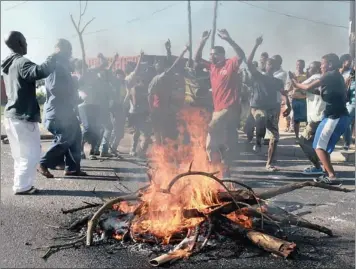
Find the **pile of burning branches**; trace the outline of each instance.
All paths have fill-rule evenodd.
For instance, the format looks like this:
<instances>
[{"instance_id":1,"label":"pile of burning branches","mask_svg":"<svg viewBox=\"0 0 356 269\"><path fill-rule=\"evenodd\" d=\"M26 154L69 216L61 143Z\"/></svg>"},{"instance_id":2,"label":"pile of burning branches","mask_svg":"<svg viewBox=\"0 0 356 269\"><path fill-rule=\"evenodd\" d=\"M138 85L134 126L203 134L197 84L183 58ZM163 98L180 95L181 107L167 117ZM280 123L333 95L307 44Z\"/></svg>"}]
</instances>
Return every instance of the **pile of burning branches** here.
<instances>
[{"instance_id":1,"label":"pile of burning branches","mask_svg":"<svg viewBox=\"0 0 356 269\"><path fill-rule=\"evenodd\" d=\"M161 211L157 210L151 211L150 202L144 199L145 195L154 192L153 185L142 188L136 193L115 198L103 204L89 204L80 208L101 207L94 214L90 214L75 222L67 229L72 230L79 230L85 226L87 234L83 233L73 241L63 244L47 246L46 257L58 249L71 247L85 243L88 247L105 241L109 238L126 242L175 245L170 251L149 261L152 266L157 266L180 259L185 258L202 251L207 245L209 239L218 240L223 237L229 237L235 240L246 239L267 251L285 258L292 256L296 251L296 243L288 242L284 235L281 227L294 226L311 229L332 236L332 231L326 227L309 222L274 205L270 205L267 200L281 194L305 187L317 187L335 191L350 192L354 190L312 182L306 182L289 184L282 187L268 190L260 193L256 193L246 185L235 181L220 180L212 173L190 170L178 175L172 179L167 188L158 190L162 196L173 196L179 200L179 194L171 192L175 184L185 178L192 178L197 177L215 182L222 186L221 190L215 193L213 199L215 203L204 208L184 208L174 207ZM232 184L236 184L242 188L230 190Z\"/></svg>"},{"instance_id":2,"label":"pile of burning branches","mask_svg":"<svg viewBox=\"0 0 356 269\"><path fill-rule=\"evenodd\" d=\"M220 180L216 171L221 167L214 166L207 160L204 146L207 128L207 117L201 111L191 110L185 110L181 116L184 120L179 129L182 138L186 137L184 133L189 132L189 143L180 140L161 146L154 146L149 157L153 165L149 172L150 184L134 193L112 199L102 204L88 204L76 209L64 211L62 213L70 213L82 209L99 207L98 211L89 214L71 224L67 229L79 232L79 236L62 238L69 242L43 247L47 250L44 259L59 249L82 245L90 246L113 240L119 241L128 247L132 241L136 244L149 244L155 246L165 246L166 252L149 261L152 266L157 266L190 256L209 249L211 242L222 242L227 238L234 240L246 240L271 253L286 258L292 256L296 251L296 244L288 241L281 227L295 226L315 230L332 236L332 231L328 228L311 223L272 204L267 200L273 197L305 187L317 187L335 191L352 192L353 190L312 182L295 183L258 193L248 186L237 181L225 180ZM194 167L190 160L194 160Z\"/></svg>"}]
</instances>

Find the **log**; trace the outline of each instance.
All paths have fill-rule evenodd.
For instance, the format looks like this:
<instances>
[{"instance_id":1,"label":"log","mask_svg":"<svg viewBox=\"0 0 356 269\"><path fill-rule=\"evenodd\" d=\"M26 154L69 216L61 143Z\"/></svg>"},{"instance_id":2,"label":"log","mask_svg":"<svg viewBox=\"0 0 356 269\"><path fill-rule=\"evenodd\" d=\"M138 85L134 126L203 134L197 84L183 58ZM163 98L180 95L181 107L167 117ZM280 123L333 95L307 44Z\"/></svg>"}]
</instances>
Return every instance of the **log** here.
<instances>
[{"instance_id":1,"label":"log","mask_svg":"<svg viewBox=\"0 0 356 269\"><path fill-rule=\"evenodd\" d=\"M189 256L189 252L188 252L184 250L176 250L166 254L164 254L153 259L148 262L153 266L156 267L163 265L163 264L168 262L172 263L177 260Z\"/></svg>"},{"instance_id":2,"label":"log","mask_svg":"<svg viewBox=\"0 0 356 269\"><path fill-rule=\"evenodd\" d=\"M296 249L296 244L292 242L290 242L274 237L270 235L255 231L248 231L247 234L247 238L253 243L267 251L283 257L286 258L293 254Z\"/></svg>"}]
</instances>

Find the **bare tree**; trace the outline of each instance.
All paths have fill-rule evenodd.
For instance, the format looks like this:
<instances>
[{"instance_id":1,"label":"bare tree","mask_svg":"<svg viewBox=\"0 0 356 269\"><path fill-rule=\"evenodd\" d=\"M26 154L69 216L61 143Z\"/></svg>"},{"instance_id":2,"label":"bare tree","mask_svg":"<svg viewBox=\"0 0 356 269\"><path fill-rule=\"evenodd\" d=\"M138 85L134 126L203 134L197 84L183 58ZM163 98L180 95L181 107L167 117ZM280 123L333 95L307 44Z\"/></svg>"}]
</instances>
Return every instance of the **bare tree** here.
<instances>
[{"instance_id":1,"label":"bare tree","mask_svg":"<svg viewBox=\"0 0 356 269\"><path fill-rule=\"evenodd\" d=\"M79 38L82 53L82 57L83 65L82 63L83 73L86 69L86 59L84 43L83 38L83 34L86 28L95 18L94 16L91 20L89 20L81 29L82 18L84 15L86 11L88 3L88 1L85 1L85 4L83 9L82 6L82 1L79 1L80 7L79 14L79 18L77 23L75 22L72 14L70 14L70 17L74 27L75 27L77 33Z\"/></svg>"}]
</instances>

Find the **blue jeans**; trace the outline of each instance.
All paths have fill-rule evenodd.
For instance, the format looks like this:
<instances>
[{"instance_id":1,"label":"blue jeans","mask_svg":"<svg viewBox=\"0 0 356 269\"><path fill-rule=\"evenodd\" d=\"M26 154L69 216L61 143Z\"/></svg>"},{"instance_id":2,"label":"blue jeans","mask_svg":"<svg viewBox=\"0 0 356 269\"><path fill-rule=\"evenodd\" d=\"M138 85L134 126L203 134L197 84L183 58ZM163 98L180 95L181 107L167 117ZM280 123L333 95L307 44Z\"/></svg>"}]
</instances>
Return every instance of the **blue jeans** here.
<instances>
[{"instance_id":1,"label":"blue jeans","mask_svg":"<svg viewBox=\"0 0 356 269\"><path fill-rule=\"evenodd\" d=\"M100 107L98 105L90 104L82 104L78 106L78 111L80 119L81 122L83 126L82 141L82 152L84 147L84 143L88 142L91 146L91 154L93 153L95 148L97 147L100 142L100 128L101 130L100 121L96 119L100 111Z\"/></svg>"},{"instance_id":2,"label":"blue jeans","mask_svg":"<svg viewBox=\"0 0 356 269\"><path fill-rule=\"evenodd\" d=\"M81 150L81 141L82 139L80 125L78 120L75 116L71 121L45 120L44 124L50 133L51 132L54 136L54 140L52 144L48 150L43 156L40 161L40 164L48 168L54 167L58 164L58 160L64 155L65 169L67 171L75 172L80 172Z\"/></svg>"},{"instance_id":3,"label":"blue jeans","mask_svg":"<svg viewBox=\"0 0 356 269\"><path fill-rule=\"evenodd\" d=\"M347 104L347 108L349 113L349 124L344 134L345 146L350 146L352 141L352 129L353 123L355 119L355 104Z\"/></svg>"}]
</instances>

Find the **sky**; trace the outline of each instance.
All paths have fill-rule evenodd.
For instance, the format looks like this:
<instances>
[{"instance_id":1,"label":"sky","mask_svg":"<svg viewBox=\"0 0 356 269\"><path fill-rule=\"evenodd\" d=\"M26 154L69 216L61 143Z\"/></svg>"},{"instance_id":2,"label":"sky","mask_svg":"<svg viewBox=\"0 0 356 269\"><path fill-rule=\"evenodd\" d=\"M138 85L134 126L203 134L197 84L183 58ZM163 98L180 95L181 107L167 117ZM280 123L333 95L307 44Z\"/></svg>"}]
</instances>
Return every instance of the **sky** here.
<instances>
[{"instance_id":1,"label":"sky","mask_svg":"<svg viewBox=\"0 0 356 269\"><path fill-rule=\"evenodd\" d=\"M284 70L294 70L296 60L304 59L307 64L314 60L319 60L324 54L333 52L339 55L348 52L349 3L344 1L220 1L218 12L217 25L218 29L226 28L236 43L240 45L248 56L257 37L263 35L264 41L256 54L256 61L261 53L265 51L271 55L278 54L282 56ZM164 42L169 38L171 41L173 54L178 55L183 49L188 40L187 1L89 1L86 13L83 18L83 24L94 17L94 21L86 28L84 39L86 53L88 58L95 57L100 52L107 56L113 56L116 52L123 56L137 56L142 48L146 54L165 54ZM73 44L73 57L81 57L79 41L70 18L71 13L77 21L79 14L79 1L1 1L1 56L2 60L10 53L3 40L3 36L11 30L21 31L27 39L28 47L28 58L37 63L44 61L47 56L53 52L55 43L58 38L66 38ZM193 52L196 48L203 31L212 28L214 1L191 1L193 37ZM295 16L341 26L334 27L285 16L278 13L289 14ZM233 51L226 42L216 37L215 41L216 45L223 45L229 57L234 55ZM209 50L207 47L204 51L204 56L208 58Z\"/></svg>"}]
</instances>

